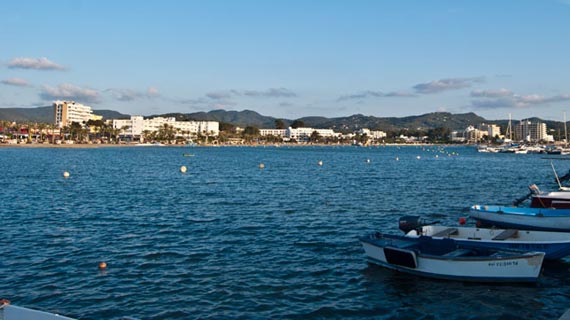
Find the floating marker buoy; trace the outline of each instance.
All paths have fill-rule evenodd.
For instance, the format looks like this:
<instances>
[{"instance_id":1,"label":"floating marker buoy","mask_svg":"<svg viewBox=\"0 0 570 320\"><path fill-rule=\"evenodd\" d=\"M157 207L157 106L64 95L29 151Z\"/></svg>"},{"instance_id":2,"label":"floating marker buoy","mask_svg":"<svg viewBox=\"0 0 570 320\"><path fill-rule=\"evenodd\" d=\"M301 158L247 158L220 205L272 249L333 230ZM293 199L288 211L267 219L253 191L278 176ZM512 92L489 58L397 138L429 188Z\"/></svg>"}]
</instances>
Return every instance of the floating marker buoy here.
<instances>
[{"instance_id":1,"label":"floating marker buoy","mask_svg":"<svg viewBox=\"0 0 570 320\"><path fill-rule=\"evenodd\" d=\"M100 262L98 266L100 270L101 269L102 270L107 268L107 266L106 262Z\"/></svg>"},{"instance_id":2,"label":"floating marker buoy","mask_svg":"<svg viewBox=\"0 0 570 320\"><path fill-rule=\"evenodd\" d=\"M182 173L186 173L187 169L187 167L185 166L181 166L180 169L181 174Z\"/></svg>"},{"instance_id":3,"label":"floating marker buoy","mask_svg":"<svg viewBox=\"0 0 570 320\"><path fill-rule=\"evenodd\" d=\"M370 159L366 159L366 163L370 163L371 162Z\"/></svg>"},{"instance_id":4,"label":"floating marker buoy","mask_svg":"<svg viewBox=\"0 0 570 320\"><path fill-rule=\"evenodd\" d=\"M460 217L459 220L459 224L461 225L465 225L466 223L466 218L464 217Z\"/></svg>"},{"instance_id":5,"label":"floating marker buoy","mask_svg":"<svg viewBox=\"0 0 570 320\"><path fill-rule=\"evenodd\" d=\"M419 156L417 156L416 159L420 160L422 158Z\"/></svg>"},{"instance_id":6,"label":"floating marker buoy","mask_svg":"<svg viewBox=\"0 0 570 320\"><path fill-rule=\"evenodd\" d=\"M324 165L323 164L323 161L321 160L319 160L317 164L320 166Z\"/></svg>"},{"instance_id":7,"label":"floating marker buoy","mask_svg":"<svg viewBox=\"0 0 570 320\"><path fill-rule=\"evenodd\" d=\"M260 163L259 166L260 169L264 169L265 167L266 166L262 163Z\"/></svg>"},{"instance_id":8,"label":"floating marker buoy","mask_svg":"<svg viewBox=\"0 0 570 320\"><path fill-rule=\"evenodd\" d=\"M396 157L395 160L398 161L399 161L399 157Z\"/></svg>"},{"instance_id":9,"label":"floating marker buoy","mask_svg":"<svg viewBox=\"0 0 570 320\"><path fill-rule=\"evenodd\" d=\"M435 158L438 158L440 156L436 155Z\"/></svg>"},{"instance_id":10,"label":"floating marker buoy","mask_svg":"<svg viewBox=\"0 0 570 320\"><path fill-rule=\"evenodd\" d=\"M65 171L63 174L64 179L65 178L68 178L70 176L69 172Z\"/></svg>"}]
</instances>

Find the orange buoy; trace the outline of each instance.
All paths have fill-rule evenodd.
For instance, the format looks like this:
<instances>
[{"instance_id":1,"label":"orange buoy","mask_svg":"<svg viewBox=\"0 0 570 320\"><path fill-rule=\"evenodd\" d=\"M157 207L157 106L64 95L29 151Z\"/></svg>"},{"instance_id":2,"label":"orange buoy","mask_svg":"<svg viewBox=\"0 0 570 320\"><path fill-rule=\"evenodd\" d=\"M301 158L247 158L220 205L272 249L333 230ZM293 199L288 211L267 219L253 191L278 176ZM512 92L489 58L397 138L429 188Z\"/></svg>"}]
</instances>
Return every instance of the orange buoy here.
<instances>
[{"instance_id":1,"label":"orange buoy","mask_svg":"<svg viewBox=\"0 0 570 320\"><path fill-rule=\"evenodd\" d=\"M100 269L102 270L107 268L107 266L106 262L100 262L99 265L99 269Z\"/></svg>"}]
</instances>

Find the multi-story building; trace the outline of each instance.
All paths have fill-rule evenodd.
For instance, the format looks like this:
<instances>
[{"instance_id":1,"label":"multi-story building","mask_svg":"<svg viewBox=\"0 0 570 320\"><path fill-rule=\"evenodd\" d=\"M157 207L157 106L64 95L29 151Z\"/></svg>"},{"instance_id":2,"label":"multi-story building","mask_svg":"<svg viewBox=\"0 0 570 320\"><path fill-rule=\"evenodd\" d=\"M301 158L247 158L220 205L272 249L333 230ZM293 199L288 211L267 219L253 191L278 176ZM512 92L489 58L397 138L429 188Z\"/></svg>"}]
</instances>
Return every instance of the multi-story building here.
<instances>
[{"instance_id":1,"label":"multi-story building","mask_svg":"<svg viewBox=\"0 0 570 320\"><path fill-rule=\"evenodd\" d=\"M487 133L485 133L489 139L499 136L500 138L501 134L500 127L494 124L484 124L484 123L480 125L480 130Z\"/></svg>"},{"instance_id":2,"label":"multi-story building","mask_svg":"<svg viewBox=\"0 0 570 320\"><path fill-rule=\"evenodd\" d=\"M321 137L331 137L340 136L340 134L336 133L331 129L321 129L309 128L305 127L295 128L289 127L285 133L285 137L291 140L302 141L307 141L312 136L313 132L317 132Z\"/></svg>"},{"instance_id":3,"label":"multi-story building","mask_svg":"<svg viewBox=\"0 0 570 320\"><path fill-rule=\"evenodd\" d=\"M113 128L121 130L121 135L130 137L136 139L140 138L145 131L152 132L157 132L166 125L172 127L177 131L177 135L184 136L191 134L193 135L202 134L210 136L219 136L219 122L215 121L176 121L176 119L172 117L168 118L161 117L157 117L149 119L144 119L143 116L131 116L131 119L116 119L112 120Z\"/></svg>"},{"instance_id":4,"label":"multi-story building","mask_svg":"<svg viewBox=\"0 0 570 320\"><path fill-rule=\"evenodd\" d=\"M465 129L464 134L463 136L466 142L476 142L482 139L484 135L488 134L486 133L488 132L484 131L478 129L473 126L469 126Z\"/></svg>"},{"instance_id":5,"label":"multi-story building","mask_svg":"<svg viewBox=\"0 0 570 320\"><path fill-rule=\"evenodd\" d=\"M521 141L525 141L534 142L545 140L547 139L547 128L545 123L539 123L541 122L533 123L527 120L522 120L518 125L514 126L514 130L515 140Z\"/></svg>"},{"instance_id":6,"label":"multi-story building","mask_svg":"<svg viewBox=\"0 0 570 320\"><path fill-rule=\"evenodd\" d=\"M73 121L82 124L90 120L99 120L103 118L93 114L91 107L83 105L74 101L62 101L58 100L53 102L54 112L54 122L57 127L61 128L70 125Z\"/></svg>"},{"instance_id":7,"label":"multi-story building","mask_svg":"<svg viewBox=\"0 0 570 320\"><path fill-rule=\"evenodd\" d=\"M287 130L287 129L260 129L260 135L262 136L266 136L285 137Z\"/></svg>"},{"instance_id":8,"label":"multi-story building","mask_svg":"<svg viewBox=\"0 0 570 320\"><path fill-rule=\"evenodd\" d=\"M374 140L379 140L385 138L386 138L387 134L385 132L381 131L376 131L365 128L363 128L356 132L362 135L366 135Z\"/></svg>"}]
</instances>

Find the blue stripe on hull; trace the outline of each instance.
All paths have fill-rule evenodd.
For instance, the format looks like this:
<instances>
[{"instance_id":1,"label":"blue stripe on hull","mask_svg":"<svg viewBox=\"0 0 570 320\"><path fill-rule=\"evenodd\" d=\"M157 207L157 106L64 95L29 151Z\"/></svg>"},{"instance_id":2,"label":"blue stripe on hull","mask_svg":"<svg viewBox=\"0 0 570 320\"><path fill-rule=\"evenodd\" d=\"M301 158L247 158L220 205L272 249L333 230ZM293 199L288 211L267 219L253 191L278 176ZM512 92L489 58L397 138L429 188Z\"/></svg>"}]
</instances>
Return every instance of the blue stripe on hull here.
<instances>
[{"instance_id":1,"label":"blue stripe on hull","mask_svg":"<svg viewBox=\"0 0 570 320\"><path fill-rule=\"evenodd\" d=\"M489 247L499 249L521 250L524 251L536 251L545 253L545 259L550 260L558 260L570 255L570 243L561 244L559 243L540 244L516 242L518 243L511 242L490 241L483 244L485 247ZM473 245L474 241L455 239L458 244Z\"/></svg>"},{"instance_id":2,"label":"blue stripe on hull","mask_svg":"<svg viewBox=\"0 0 570 320\"><path fill-rule=\"evenodd\" d=\"M472 277L450 276L419 271L412 269L404 268L396 265L392 265L382 261L369 257L367 257L369 262L390 269L418 276L426 277L430 278L448 280L457 281L480 282L499 282L503 283L524 282L536 282L538 278L532 277L515 277L511 278L503 277Z\"/></svg>"},{"instance_id":3,"label":"blue stripe on hull","mask_svg":"<svg viewBox=\"0 0 570 320\"><path fill-rule=\"evenodd\" d=\"M546 231L569 232L570 232L570 229L566 229L548 228L538 227L531 225L521 224L517 224L504 222L484 219L478 217L470 216L474 219L484 224L491 225L502 228L507 229L521 229L525 230Z\"/></svg>"}]
</instances>

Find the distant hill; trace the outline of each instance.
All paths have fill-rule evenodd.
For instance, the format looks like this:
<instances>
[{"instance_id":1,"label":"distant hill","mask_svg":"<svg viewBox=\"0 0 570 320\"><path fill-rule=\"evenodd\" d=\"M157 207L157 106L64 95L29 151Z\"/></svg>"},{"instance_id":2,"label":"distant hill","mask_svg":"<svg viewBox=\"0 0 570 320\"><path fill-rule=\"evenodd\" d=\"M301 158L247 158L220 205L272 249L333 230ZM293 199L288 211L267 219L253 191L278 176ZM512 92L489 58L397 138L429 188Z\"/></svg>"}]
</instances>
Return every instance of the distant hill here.
<instances>
[{"instance_id":1,"label":"distant hill","mask_svg":"<svg viewBox=\"0 0 570 320\"><path fill-rule=\"evenodd\" d=\"M331 118L321 117L305 117L298 119L303 122L305 126L317 128L330 128L340 131L351 131L361 128L368 128L374 130L395 130L402 129L425 130L440 127L447 127L453 130L465 129L468 125L477 125L483 122L490 122L473 113L457 114L439 112L416 116L412 116L400 118L391 117L389 118L383 118L358 114L346 117ZM187 113L189 114L173 113L153 116L159 116L174 117L179 120L218 121L240 126L254 126L260 128L275 128L275 122L278 118L260 115L259 113L250 110L238 111L213 110L209 112ZM290 119L282 119L287 126L294 121Z\"/></svg>"},{"instance_id":2,"label":"distant hill","mask_svg":"<svg viewBox=\"0 0 570 320\"><path fill-rule=\"evenodd\" d=\"M445 127L454 130L464 129L470 125L477 125L483 122L489 122L473 113L458 114L454 114L443 112L437 112L435 113L430 113L418 116L411 116L399 118L393 117L383 117L365 116L360 114L354 115L348 117L332 118L309 117L300 119L308 126L331 128L341 131L350 131L361 128L368 128L372 130L383 130L385 131L403 129L418 130L426 130L441 127Z\"/></svg>"},{"instance_id":3,"label":"distant hill","mask_svg":"<svg viewBox=\"0 0 570 320\"><path fill-rule=\"evenodd\" d=\"M185 114L179 113L172 113L155 116L174 117L178 120L185 121L185 120L208 121L215 121L229 123L235 125L244 127L247 126L254 126L260 128L274 128L276 118L268 116L264 116L254 111L249 110L239 111L214 110L207 112L201 112Z\"/></svg>"},{"instance_id":4,"label":"distant hill","mask_svg":"<svg viewBox=\"0 0 570 320\"><path fill-rule=\"evenodd\" d=\"M49 106L44 107L30 108L0 108L0 120L3 120L19 122L31 122L54 123L54 114L53 107Z\"/></svg>"},{"instance_id":5,"label":"distant hill","mask_svg":"<svg viewBox=\"0 0 570 320\"><path fill-rule=\"evenodd\" d=\"M119 112L111 110L93 110L94 114L103 116L104 121L105 120L110 119L129 119L131 115L125 114L123 114Z\"/></svg>"},{"instance_id":6,"label":"distant hill","mask_svg":"<svg viewBox=\"0 0 570 320\"><path fill-rule=\"evenodd\" d=\"M0 120L3 120L19 122L29 122L52 123L54 122L54 110L52 106L43 106L45 107L27 108L0 108ZM104 119L122 119L129 118L130 116L111 110L93 110L93 114L102 115Z\"/></svg>"},{"instance_id":7,"label":"distant hill","mask_svg":"<svg viewBox=\"0 0 570 320\"><path fill-rule=\"evenodd\" d=\"M368 128L374 130L390 131L403 129L416 130L426 130L440 127L444 127L454 130L462 130L471 125L477 126L482 123L498 124L505 133L508 125L508 120L487 120L473 113L455 114L444 112L435 112L416 116L400 117L379 117L357 114L345 117L330 118L316 116L299 118L307 127L320 128L330 128L342 132L349 132L361 128ZM173 117L180 121L190 120L205 121L215 121L227 123L242 127L253 126L260 128L274 128L276 119L282 120L287 127L292 123L293 119L283 119L262 115L254 111L249 110L237 111L213 110L208 112L159 114L145 117L149 118L158 116L167 117ZM20 122L36 122L53 123L53 110L51 106L32 108L0 108L0 120L6 120ZM564 122L548 121L530 117L529 121L546 123L550 131L549 134L564 134ZM111 110L93 110L94 114L102 115L106 119L127 119L130 115ZM520 120L512 120L513 125L518 124Z\"/></svg>"}]
</instances>

